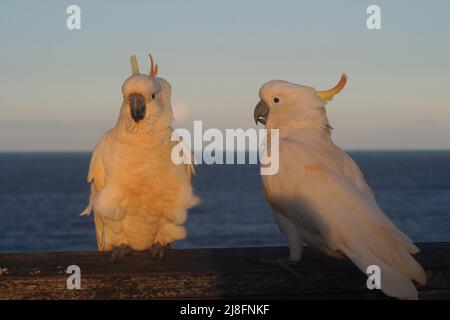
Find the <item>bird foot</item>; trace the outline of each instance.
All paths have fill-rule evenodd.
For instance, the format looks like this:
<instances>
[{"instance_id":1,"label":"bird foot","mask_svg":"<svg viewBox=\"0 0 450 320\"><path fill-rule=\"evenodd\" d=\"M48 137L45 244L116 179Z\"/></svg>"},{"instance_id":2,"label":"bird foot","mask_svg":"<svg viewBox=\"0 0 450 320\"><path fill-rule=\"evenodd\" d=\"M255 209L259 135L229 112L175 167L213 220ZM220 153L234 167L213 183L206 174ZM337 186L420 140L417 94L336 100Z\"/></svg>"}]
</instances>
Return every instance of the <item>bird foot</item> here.
<instances>
[{"instance_id":1,"label":"bird foot","mask_svg":"<svg viewBox=\"0 0 450 320\"><path fill-rule=\"evenodd\" d=\"M161 245L160 243L154 243L150 249L151 256L153 259L157 259L160 261L164 260L168 253L172 249L172 245L170 243L165 245Z\"/></svg>"},{"instance_id":2,"label":"bird foot","mask_svg":"<svg viewBox=\"0 0 450 320\"><path fill-rule=\"evenodd\" d=\"M0 276L3 275L7 275L9 270L5 267L6 268L4 268L0 266Z\"/></svg>"},{"instance_id":3,"label":"bird foot","mask_svg":"<svg viewBox=\"0 0 450 320\"><path fill-rule=\"evenodd\" d=\"M276 259L254 258L250 259L250 260L259 264L280 268L294 277L299 280L302 280L302 278L292 267L296 266L300 262L287 259Z\"/></svg>"},{"instance_id":4,"label":"bird foot","mask_svg":"<svg viewBox=\"0 0 450 320\"><path fill-rule=\"evenodd\" d=\"M112 246L111 251L111 262L114 263L120 263L126 255L130 253L132 251L130 247L128 245L124 244L123 244L119 246Z\"/></svg>"}]
</instances>

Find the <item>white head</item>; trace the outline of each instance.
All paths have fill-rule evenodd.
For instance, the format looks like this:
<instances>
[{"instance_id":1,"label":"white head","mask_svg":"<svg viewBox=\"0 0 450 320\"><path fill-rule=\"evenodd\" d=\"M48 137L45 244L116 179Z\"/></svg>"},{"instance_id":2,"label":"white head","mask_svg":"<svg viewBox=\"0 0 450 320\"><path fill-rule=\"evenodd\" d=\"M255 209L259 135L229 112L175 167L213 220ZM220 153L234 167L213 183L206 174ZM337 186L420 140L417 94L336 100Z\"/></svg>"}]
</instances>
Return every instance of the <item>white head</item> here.
<instances>
[{"instance_id":1,"label":"white head","mask_svg":"<svg viewBox=\"0 0 450 320\"><path fill-rule=\"evenodd\" d=\"M119 117L118 127L124 129L129 134L149 133L166 129L170 126L173 120L173 114L170 100L171 96L171 86L166 80L156 77L159 67L155 64L151 55L149 55L151 64L149 74L140 74L136 58L134 55L130 58L131 63L132 75L122 84L123 101Z\"/></svg>"},{"instance_id":2,"label":"white head","mask_svg":"<svg viewBox=\"0 0 450 320\"><path fill-rule=\"evenodd\" d=\"M254 113L255 123L260 122L268 128L273 128L294 127L300 123L307 126L318 126L323 127L328 130L330 128L326 117L325 106L328 101L332 100L333 96L341 91L345 85L347 78L344 73L339 82L334 88L324 91L318 91L314 88L291 83L286 81L278 80L273 80L266 83L262 86L259 92L261 100L255 108Z\"/></svg>"}]
</instances>

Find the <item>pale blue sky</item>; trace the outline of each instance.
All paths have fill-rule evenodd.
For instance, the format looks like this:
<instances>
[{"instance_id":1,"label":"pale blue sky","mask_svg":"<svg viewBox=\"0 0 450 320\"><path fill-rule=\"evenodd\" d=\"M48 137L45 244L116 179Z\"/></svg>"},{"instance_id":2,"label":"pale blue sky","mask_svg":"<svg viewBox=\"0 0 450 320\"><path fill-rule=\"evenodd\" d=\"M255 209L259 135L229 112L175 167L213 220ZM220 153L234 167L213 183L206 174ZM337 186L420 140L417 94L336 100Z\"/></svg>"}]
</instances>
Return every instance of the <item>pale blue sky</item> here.
<instances>
[{"instance_id":1,"label":"pale blue sky","mask_svg":"<svg viewBox=\"0 0 450 320\"><path fill-rule=\"evenodd\" d=\"M203 120L205 127L232 128L254 128L252 113L257 100L259 87L268 80L277 78L325 89L335 84L342 72L349 74L348 87L328 105L329 118L334 128L334 141L346 149L450 149L450 2L446 1L225 1L135 1L131 4L123 1L1 1L0 5L0 150L91 150L102 132L115 125L122 98L120 89L122 82L130 75L129 56L136 52L142 70L149 68L145 53L152 52L160 67L160 75L169 81L173 88L173 103L186 105L188 113L184 121L176 121L176 126L190 128L194 120ZM66 30L66 7L77 3L82 9L82 31ZM382 10L382 30L370 31L366 27L366 8L371 4L378 4Z\"/></svg>"}]
</instances>

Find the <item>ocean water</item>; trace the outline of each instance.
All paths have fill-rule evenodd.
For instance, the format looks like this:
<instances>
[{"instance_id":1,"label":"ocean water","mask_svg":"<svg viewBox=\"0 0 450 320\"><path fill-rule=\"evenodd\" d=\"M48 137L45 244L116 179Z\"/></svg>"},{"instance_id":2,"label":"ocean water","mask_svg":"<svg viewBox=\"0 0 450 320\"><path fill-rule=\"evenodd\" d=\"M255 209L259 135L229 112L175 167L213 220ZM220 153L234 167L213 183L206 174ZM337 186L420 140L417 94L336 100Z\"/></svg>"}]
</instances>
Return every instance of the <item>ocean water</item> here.
<instances>
[{"instance_id":1,"label":"ocean water","mask_svg":"<svg viewBox=\"0 0 450 320\"><path fill-rule=\"evenodd\" d=\"M93 217L79 217L79 213L87 204L89 188L85 181L90 157L89 153L0 153L0 252L62 251L75 250L96 250L96 244ZM392 220L415 241L427 242L450 241L450 152L437 151L433 152L349 152L361 167L381 206ZM178 248L209 247L265 246L286 245L285 241L279 232L272 217L271 210L263 196L258 166L254 165L199 165L193 182L195 191L202 199L202 203L190 211L187 224L188 238L175 244Z\"/></svg>"}]
</instances>

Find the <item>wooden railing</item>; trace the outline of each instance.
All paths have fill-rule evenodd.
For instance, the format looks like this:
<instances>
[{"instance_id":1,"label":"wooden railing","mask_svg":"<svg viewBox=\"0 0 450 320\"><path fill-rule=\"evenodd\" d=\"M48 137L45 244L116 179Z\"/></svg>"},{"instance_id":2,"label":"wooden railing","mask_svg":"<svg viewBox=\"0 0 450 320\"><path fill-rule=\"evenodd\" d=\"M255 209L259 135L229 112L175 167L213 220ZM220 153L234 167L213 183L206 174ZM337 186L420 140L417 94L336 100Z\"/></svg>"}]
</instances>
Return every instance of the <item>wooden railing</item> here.
<instances>
[{"instance_id":1,"label":"wooden railing","mask_svg":"<svg viewBox=\"0 0 450 320\"><path fill-rule=\"evenodd\" d=\"M173 250L163 262L153 260L147 252L133 253L123 259L120 264L111 264L109 253L87 252L40 253L24 253L0 254L0 267L7 268L7 273L0 275L0 299L211 299L230 298L234 299L247 298L280 299L382 299L387 298L378 290L367 290L366 277L351 262L327 257L306 246L301 264L293 268L297 276L293 275L282 268L261 262L261 258L270 259L287 257L288 252L287 248L266 247L262 248L191 249ZM417 245L423 250L416 257L424 267L428 276L428 284L424 287L418 286L421 299L450 299L450 243L426 243ZM67 281L71 274L66 273L67 267L72 265L79 266L81 275L80 289L68 289Z\"/></svg>"}]
</instances>

